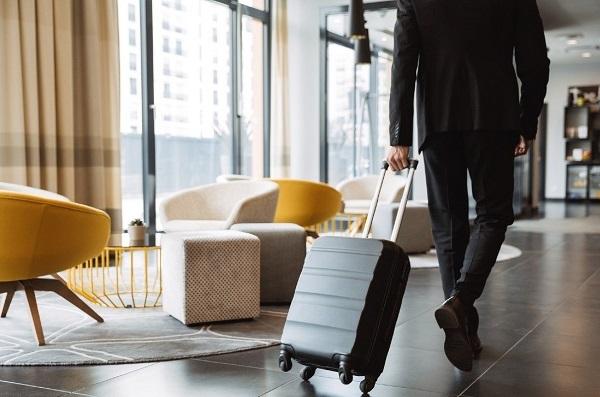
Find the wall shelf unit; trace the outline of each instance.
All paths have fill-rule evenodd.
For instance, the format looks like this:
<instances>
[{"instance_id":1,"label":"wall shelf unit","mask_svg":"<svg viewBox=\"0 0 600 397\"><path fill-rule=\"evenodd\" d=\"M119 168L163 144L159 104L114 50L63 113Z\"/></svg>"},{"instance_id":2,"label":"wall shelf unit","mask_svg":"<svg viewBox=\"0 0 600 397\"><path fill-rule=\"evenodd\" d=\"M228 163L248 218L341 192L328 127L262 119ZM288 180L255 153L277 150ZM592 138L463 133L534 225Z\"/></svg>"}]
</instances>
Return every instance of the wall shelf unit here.
<instances>
[{"instance_id":1,"label":"wall shelf unit","mask_svg":"<svg viewBox=\"0 0 600 397\"><path fill-rule=\"evenodd\" d=\"M583 106L570 106L565 108L565 119L564 136L566 140L565 151L565 159L567 163L566 199L573 201L600 200L600 108L596 105L587 105Z\"/></svg>"}]
</instances>

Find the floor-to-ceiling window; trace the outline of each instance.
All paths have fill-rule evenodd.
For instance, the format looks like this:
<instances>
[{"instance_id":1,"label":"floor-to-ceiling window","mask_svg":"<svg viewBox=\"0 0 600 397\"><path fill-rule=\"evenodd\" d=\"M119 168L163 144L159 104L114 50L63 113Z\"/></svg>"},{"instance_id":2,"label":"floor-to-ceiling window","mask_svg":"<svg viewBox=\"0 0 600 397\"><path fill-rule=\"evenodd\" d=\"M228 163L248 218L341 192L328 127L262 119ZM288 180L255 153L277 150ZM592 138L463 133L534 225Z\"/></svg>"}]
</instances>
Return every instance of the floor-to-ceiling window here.
<instances>
[{"instance_id":1,"label":"floor-to-ceiling window","mask_svg":"<svg viewBox=\"0 0 600 397\"><path fill-rule=\"evenodd\" d=\"M178 190L214 182L219 174L240 173L257 177L268 175L268 141L269 25L269 0L248 0L239 2L231 0L119 0L119 17L121 68L121 129L122 135L123 221L127 222L135 217L144 217L160 229L155 214L164 198Z\"/></svg>"},{"instance_id":2,"label":"floor-to-ceiling window","mask_svg":"<svg viewBox=\"0 0 600 397\"><path fill-rule=\"evenodd\" d=\"M324 143L321 168L321 179L335 185L346 178L376 173L388 142L388 109L391 72L391 53L393 45L393 29L395 14L393 2L386 1L378 3L367 3L365 15L372 45L372 60L370 65L355 65L353 43L347 36L348 18L348 7L336 7L325 11L322 61L325 65L323 84L325 85L322 111L325 115L322 134Z\"/></svg>"}]
</instances>

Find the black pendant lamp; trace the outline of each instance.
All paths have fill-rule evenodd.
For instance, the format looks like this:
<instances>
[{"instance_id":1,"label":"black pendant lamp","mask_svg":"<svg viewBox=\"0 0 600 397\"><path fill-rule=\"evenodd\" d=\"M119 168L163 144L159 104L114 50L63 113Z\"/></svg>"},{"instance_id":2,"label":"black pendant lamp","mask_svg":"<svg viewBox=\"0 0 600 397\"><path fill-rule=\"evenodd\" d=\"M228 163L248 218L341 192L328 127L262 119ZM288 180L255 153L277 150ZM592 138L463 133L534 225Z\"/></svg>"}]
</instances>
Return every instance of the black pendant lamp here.
<instances>
[{"instance_id":1,"label":"black pendant lamp","mask_svg":"<svg viewBox=\"0 0 600 397\"><path fill-rule=\"evenodd\" d=\"M351 0L350 7L350 25L349 34L351 39L362 39L366 37L366 33L364 15L364 6L362 0Z\"/></svg>"},{"instance_id":2,"label":"black pendant lamp","mask_svg":"<svg viewBox=\"0 0 600 397\"><path fill-rule=\"evenodd\" d=\"M370 42L369 38L368 29L365 29L365 37L361 39L356 40L354 45L355 49L355 64L359 65L364 64L371 64L371 55Z\"/></svg>"}]
</instances>

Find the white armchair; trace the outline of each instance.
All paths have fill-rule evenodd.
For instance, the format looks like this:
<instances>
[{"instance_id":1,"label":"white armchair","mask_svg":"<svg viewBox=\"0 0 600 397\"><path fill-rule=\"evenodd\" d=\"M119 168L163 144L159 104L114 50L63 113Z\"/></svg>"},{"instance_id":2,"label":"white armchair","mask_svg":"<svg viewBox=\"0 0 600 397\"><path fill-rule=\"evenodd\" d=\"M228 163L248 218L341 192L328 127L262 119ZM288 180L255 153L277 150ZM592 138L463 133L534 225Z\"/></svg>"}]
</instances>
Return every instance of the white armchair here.
<instances>
[{"instance_id":1,"label":"white armchair","mask_svg":"<svg viewBox=\"0 0 600 397\"><path fill-rule=\"evenodd\" d=\"M217 175L216 182L218 183L222 183L238 181L248 181L253 179L254 178L245 175L233 174L223 174L218 176Z\"/></svg>"},{"instance_id":2,"label":"white armchair","mask_svg":"<svg viewBox=\"0 0 600 397\"><path fill-rule=\"evenodd\" d=\"M278 198L278 185L271 181L263 180L259 181L239 181L227 183L217 183L181 191L164 200L160 206L159 214L163 229L167 232L210 230L225 230L238 223L265 223L273 221Z\"/></svg>"},{"instance_id":3,"label":"white armchair","mask_svg":"<svg viewBox=\"0 0 600 397\"><path fill-rule=\"evenodd\" d=\"M378 182L379 175L370 175L359 177L346 180L337 185L337 189L341 192L344 205L344 212L349 213L367 213ZM388 175L385 180L382 189L379 202L383 204L388 204L400 201L406 182L406 178L399 175Z\"/></svg>"},{"instance_id":4,"label":"white armchair","mask_svg":"<svg viewBox=\"0 0 600 397\"><path fill-rule=\"evenodd\" d=\"M427 252L433 245L430 218L426 202L409 201L407 207L398 238L396 242L409 254ZM374 238L389 239L406 182L406 178L400 175L386 176L371 231ZM340 183L337 188L341 192L345 207L344 212L351 214L367 214L376 188L379 176L375 175L368 176L350 179Z\"/></svg>"}]
</instances>

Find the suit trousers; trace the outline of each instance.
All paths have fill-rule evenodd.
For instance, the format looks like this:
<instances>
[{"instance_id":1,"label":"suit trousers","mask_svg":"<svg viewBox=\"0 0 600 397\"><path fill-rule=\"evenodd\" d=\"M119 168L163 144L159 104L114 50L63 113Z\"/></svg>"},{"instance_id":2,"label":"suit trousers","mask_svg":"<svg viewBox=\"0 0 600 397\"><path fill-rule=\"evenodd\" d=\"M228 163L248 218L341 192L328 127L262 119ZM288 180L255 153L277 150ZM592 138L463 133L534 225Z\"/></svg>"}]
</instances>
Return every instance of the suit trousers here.
<instances>
[{"instance_id":1,"label":"suit trousers","mask_svg":"<svg viewBox=\"0 0 600 397\"><path fill-rule=\"evenodd\" d=\"M446 299L456 294L463 303L471 306L481 295L505 237L506 227L514 222L512 203L514 184L514 149L519 137L516 132L504 131L487 132L477 131L439 133L429 137L424 146L424 156L429 208L435 245ZM476 203L476 218L471 230L469 222L469 206L467 180L467 171L471 179L472 193Z\"/></svg>"}]
</instances>

